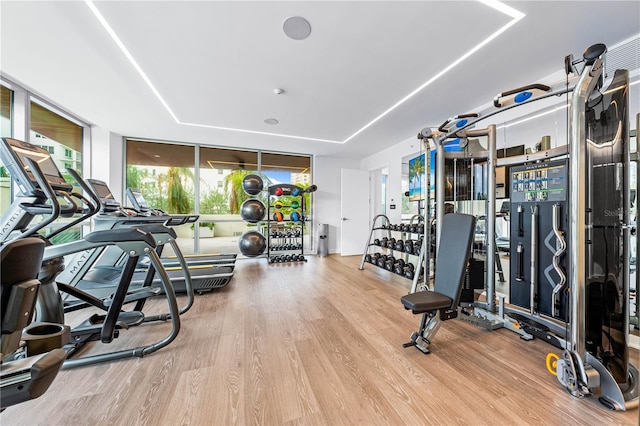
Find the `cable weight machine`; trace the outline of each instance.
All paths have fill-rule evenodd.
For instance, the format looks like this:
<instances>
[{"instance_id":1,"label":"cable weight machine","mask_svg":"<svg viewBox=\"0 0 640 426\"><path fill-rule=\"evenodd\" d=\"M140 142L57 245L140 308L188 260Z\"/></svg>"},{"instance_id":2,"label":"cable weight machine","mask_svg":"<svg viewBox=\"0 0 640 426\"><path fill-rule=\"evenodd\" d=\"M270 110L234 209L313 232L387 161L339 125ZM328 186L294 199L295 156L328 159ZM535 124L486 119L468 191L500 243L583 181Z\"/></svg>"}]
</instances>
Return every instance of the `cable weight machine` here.
<instances>
[{"instance_id":1,"label":"cable weight machine","mask_svg":"<svg viewBox=\"0 0 640 426\"><path fill-rule=\"evenodd\" d=\"M510 306L501 296L496 307L495 275L495 192L489 189L487 198L486 291L486 301L473 302L473 312L464 319L490 329L509 328L526 341L536 337L556 335L555 345L563 351L556 364L555 373L561 384L575 397L594 395L607 407L618 410L638 408L638 371L628 360L630 225L628 119L628 72L618 70L608 88L601 90L605 45L595 45L585 51L583 60L574 62L570 56L565 59L567 74L574 72L576 76L554 86L531 85L498 95L494 104L497 109L483 114L469 114L449 119L436 130L424 129L421 134L436 146L436 223L442 223L445 203L444 192L444 143L453 138L487 137L488 189L496 188L496 166L501 164L496 155L496 125L490 125L483 129L472 128L476 123L504 111L540 100L573 92L569 108L569 134L567 145L501 160L512 166L511 179L512 212L518 214L512 218ZM528 320L545 325L548 330L527 326ZM575 64L584 62L583 70L577 74ZM436 240L438 245L443 237L437 229ZM521 286L520 292L514 291L513 286ZM521 181L523 185L522 192L517 192ZM525 190L524 185L534 185Z\"/></svg>"}]
</instances>

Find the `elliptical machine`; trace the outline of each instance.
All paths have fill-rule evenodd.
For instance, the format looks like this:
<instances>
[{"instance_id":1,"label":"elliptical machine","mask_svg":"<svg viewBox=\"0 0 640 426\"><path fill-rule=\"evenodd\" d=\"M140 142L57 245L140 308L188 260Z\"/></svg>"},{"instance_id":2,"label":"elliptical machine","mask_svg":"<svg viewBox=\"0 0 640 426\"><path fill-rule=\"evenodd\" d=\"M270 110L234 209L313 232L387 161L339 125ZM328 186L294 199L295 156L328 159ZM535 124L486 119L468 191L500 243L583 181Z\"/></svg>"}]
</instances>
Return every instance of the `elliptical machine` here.
<instances>
[{"instance_id":1,"label":"elliptical machine","mask_svg":"<svg viewBox=\"0 0 640 426\"><path fill-rule=\"evenodd\" d=\"M109 300L102 300L78 289L62 288L90 305L102 309L106 313L101 315L96 314L71 330L71 342L63 346L69 357L87 342L98 340L109 344L121 331L145 322L148 318L139 310L125 311L121 308L127 302L140 300L140 294L131 299L128 293L129 285L141 255L149 256L154 272L158 274L168 304L169 312L152 319L170 321L173 326L166 337L157 342L140 347L80 358L66 360L63 367L67 368L132 357L141 357L160 349L172 342L177 336L180 329L180 312L172 286L156 252L157 242L151 233L134 228L91 232L82 240L45 247L40 277L42 283L38 297L37 309L38 319L64 325L64 307L55 278L64 268L64 256L71 254L116 245L128 255L116 288ZM81 216L49 234L44 240L89 218L99 210L98 203L71 192L72 188L63 178L47 151L34 145L4 137L0 146L0 157L19 186L20 192L3 218L3 225L0 231L0 241L9 241L43 229L62 213L72 215L79 212ZM48 219L31 226L33 219L41 214L48 215ZM88 194L92 194L77 174L71 173ZM87 209L79 209L73 198L80 199ZM58 202L59 196L67 202L62 208ZM150 289L147 297L158 294Z\"/></svg>"}]
</instances>

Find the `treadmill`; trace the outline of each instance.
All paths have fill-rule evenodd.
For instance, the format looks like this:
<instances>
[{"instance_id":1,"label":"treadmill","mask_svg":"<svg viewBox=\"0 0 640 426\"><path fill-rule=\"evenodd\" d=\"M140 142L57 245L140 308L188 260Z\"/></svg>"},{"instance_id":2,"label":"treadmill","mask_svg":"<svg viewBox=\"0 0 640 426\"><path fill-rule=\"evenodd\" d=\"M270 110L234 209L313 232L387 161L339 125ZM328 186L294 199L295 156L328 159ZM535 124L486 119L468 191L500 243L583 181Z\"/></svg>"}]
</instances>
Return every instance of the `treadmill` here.
<instances>
[{"instance_id":1,"label":"treadmill","mask_svg":"<svg viewBox=\"0 0 640 426\"><path fill-rule=\"evenodd\" d=\"M126 191L127 198L135 211L144 216L152 216L165 217L168 215L161 210L153 209L148 203L139 189L129 188ZM198 255L185 255L188 265L227 264L234 264L238 254L232 253L209 253ZM167 267L174 267L179 266L177 259L171 256L162 258L163 264Z\"/></svg>"},{"instance_id":2,"label":"treadmill","mask_svg":"<svg viewBox=\"0 0 640 426\"><path fill-rule=\"evenodd\" d=\"M69 263L70 267L60 274L57 281L84 290L98 297L107 296L112 293L114 282L120 275L123 265L124 253L116 247L107 247L103 249L88 250L74 256ZM87 179L87 184L100 201L100 213L94 217L95 230L143 227L155 224L171 227L194 222L198 219L198 215L149 215L123 208L103 181ZM200 294L227 286L233 275L235 258L225 263L211 262L195 265L188 265L188 271L185 272L176 259L171 259L163 265L176 293L183 293L187 291L186 282L186 274L190 275L195 293ZM131 290L151 285L156 286L160 284L160 279L156 274L152 274L152 281L148 276L148 262L144 260L139 263L131 281ZM165 236L163 243L175 238L175 233L171 236ZM157 251L161 253L164 244L159 244Z\"/></svg>"}]
</instances>

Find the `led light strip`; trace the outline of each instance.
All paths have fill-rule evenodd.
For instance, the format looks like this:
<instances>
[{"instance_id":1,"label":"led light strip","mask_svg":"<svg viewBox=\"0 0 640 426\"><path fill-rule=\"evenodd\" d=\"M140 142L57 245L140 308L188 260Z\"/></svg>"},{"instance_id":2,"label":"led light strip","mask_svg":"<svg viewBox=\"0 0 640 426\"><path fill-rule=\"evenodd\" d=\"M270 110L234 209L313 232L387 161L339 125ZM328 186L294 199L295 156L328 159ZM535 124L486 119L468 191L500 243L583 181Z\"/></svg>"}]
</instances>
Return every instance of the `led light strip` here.
<instances>
[{"instance_id":1,"label":"led light strip","mask_svg":"<svg viewBox=\"0 0 640 426\"><path fill-rule=\"evenodd\" d=\"M523 18L526 15L496 0L477 0L513 18L512 20L470 50L413 91L396 103L373 120L367 124L343 141L344 144L365 130L408 100L462 62L504 32Z\"/></svg>"},{"instance_id":2,"label":"led light strip","mask_svg":"<svg viewBox=\"0 0 640 426\"><path fill-rule=\"evenodd\" d=\"M344 144L364 131L438 79L500 35L523 18L525 14L497 0L477 0L480 2L512 18L512 20L499 29L420 86L397 102L381 114L351 135L342 141L291 135L257 131L201 124L181 122L173 112L167 103L109 24L91 0L84 0L86 4L137 71L171 116L178 124L191 126L246 133L312 141Z\"/></svg>"},{"instance_id":3,"label":"led light strip","mask_svg":"<svg viewBox=\"0 0 640 426\"><path fill-rule=\"evenodd\" d=\"M91 0L85 0L85 2L90 9L121 50L153 92L165 108L176 122L180 124L180 122L167 103L141 68L123 43L100 12L98 10Z\"/></svg>"}]
</instances>

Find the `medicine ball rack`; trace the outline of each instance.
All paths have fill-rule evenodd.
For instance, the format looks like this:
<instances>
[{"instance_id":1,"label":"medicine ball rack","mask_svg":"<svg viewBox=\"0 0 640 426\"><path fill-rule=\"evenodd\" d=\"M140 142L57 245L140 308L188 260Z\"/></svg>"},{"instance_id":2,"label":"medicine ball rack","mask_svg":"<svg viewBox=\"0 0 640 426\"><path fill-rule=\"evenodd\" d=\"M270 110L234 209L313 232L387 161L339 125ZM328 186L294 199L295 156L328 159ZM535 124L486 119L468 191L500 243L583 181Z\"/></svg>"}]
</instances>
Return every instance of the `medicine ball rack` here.
<instances>
[{"instance_id":1,"label":"medicine ball rack","mask_svg":"<svg viewBox=\"0 0 640 426\"><path fill-rule=\"evenodd\" d=\"M277 184L268 187L269 200L267 208L267 258L269 263L307 262L304 254L304 228L306 220L304 194L304 189L292 184ZM274 226L276 224L294 225L282 227Z\"/></svg>"},{"instance_id":2,"label":"medicine ball rack","mask_svg":"<svg viewBox=\"0 0 640 426\"><path fill-rule=\"evenodd\" d=\"M387 216L378 214L374 219L370 234L366 244L359 269L363 271L366 262L412 280L412 289L417 288L420 280L425 278L425 268L426 244L424 244L424 223L421 216L415 215L408 224L391 224ZM401 239L397 239L392 236L395 231L401 233ZM408 261L410 255L417 258L415 264ZM378 251L377 247L381 248L384 252ZM429 287L423 282L422 287ZM426 268L427 274L430 269Z\"/></svg>"}]
</instances>

